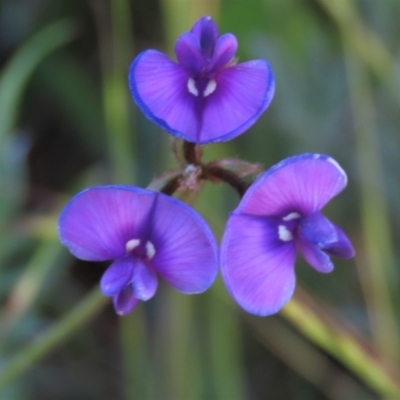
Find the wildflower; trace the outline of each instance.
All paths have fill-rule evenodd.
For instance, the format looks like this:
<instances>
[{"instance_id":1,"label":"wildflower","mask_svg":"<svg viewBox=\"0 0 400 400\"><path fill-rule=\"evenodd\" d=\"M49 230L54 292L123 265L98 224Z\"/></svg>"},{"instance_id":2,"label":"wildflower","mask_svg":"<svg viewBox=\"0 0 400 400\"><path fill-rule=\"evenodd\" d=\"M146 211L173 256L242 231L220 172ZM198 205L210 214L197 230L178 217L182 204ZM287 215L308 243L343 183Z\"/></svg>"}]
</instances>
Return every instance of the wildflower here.
<instances>
[{"instance_id":1,"label":"wildflower","mask_svg":"<svg viewBox=\"0 0 400 400\"><path fill-rule=\"evenodd\" d=\"M130 88L135 102L148 118L162 127L172 135L184 140L200 144L225 141L232 139L248 129L266 109L271 102L274 92L274 78L269 64L264 60L255 60L236 64L235 54L237 49L237 41L235 36L229 33L219 36L217 26L211 17L206 16L201 18L195 23L190 32L183 33L178 39L175 45L177 63L171 60L167 55L156 50L147 50L138 55L130 67L129 78Z\"/></svg>"},{"instance_id":2,"label":"wildflower","mask_svg":"<svg viewBox=\"0 0 400 400\"><path fill-rule=\"evenodd\" d=\"M153 297L157 289L158 283L157 274L177 290L187 294L204 292L214 281L217 271L217 246L213 235L204 220L192 209L180 201L160 193L134 187L121 185L93 187L78 194L67 204L60 217L59 224L59 235L63 244L78 258L90 261L114 260L102 277L100 286L103 294L113 298L115 311L120 315L128 314L137 304L139 300L146 301Z\"/></svg>"},{"instance_id":3,"label":"wildflower","mask_svg":"<svg viewBox=\"0 0 400 400\"><path fill-rule=\"evenodd\" d=\"M300 251L307 262L319 272L326 273L331 272L334 267L329 256L349 258L355 254L352 244L342 230L319 212L328 201L342 191L348 182L346 174L336 161L326 155L312 154L304 154L285 159L260 176L248 190L236 210L231 214L222 240L221 257L222 275L229 291L234 298L246 311L258 315L270 315L279 311L291 298L295 285L295 273L294 269L296 249Z\"/></svg>"}]
</instances>

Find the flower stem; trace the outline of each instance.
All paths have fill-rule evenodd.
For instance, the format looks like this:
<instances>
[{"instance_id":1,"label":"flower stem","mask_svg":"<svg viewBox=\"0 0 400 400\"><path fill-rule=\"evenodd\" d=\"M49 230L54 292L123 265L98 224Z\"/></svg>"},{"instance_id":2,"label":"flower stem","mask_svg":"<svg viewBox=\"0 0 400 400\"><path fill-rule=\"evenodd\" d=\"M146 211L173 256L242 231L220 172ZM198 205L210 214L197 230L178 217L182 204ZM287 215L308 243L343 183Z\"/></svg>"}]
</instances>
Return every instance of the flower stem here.
<instances>
[{"instance_id":1,"label":"flower stem","mask_svg":"<svg viewBox=\"0 0 400 400\"><path fill-rule=\"evenodd\" d=\"M213 165L215 166L205 166L203 176L206 179L213 180L216 178L223 181L227 183L237 191L240 197L242 197L250 185L251 184L239 178L237 174L233 172L220 167Z\"/></svg>"},{"instance_id":2,"label":"flower stem","mask_svg":"<svg viewBox=\"0 0 400 400\"><path fill-rule=\"evenodd\" d=\"M201 147L195 144L195 143L184 141L183 144L183 149L184 157L185 161L189 164L195 165L199 165L201 164L201 160L202 152Z\"/></svg>"}]
</instances>

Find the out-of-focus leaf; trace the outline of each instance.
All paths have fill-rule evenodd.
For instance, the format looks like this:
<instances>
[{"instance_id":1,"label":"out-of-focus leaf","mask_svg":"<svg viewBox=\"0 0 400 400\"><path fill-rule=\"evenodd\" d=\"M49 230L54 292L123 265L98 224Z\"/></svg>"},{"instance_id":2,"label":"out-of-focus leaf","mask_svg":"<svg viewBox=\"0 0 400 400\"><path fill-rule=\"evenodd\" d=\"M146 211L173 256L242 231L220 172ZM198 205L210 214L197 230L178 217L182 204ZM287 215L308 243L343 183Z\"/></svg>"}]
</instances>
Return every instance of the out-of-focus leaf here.
<instances>
[{"instance_id":1,"label":"out-of-focus leaf","mask_svg":"<svg viewBox=\"0 0 400 400\"><path fill-rule=\"evenodd\" d=\"M89 151L95 156L99 156L105 148L106 144L106 137L101 99L100 87L96 85L96 81L87 69L81 64L68 55L58 53L51 56L43 63L38 68L38 75L40 82L43 87L55 101L65 121L73 127L78 132L80 141L87 146Z\"/></svg>"},{"instance_id":2,"label":"out-of-focus leaf","mask_svg":"<svg viewBox=\"0 0 400 400\"><path fill-rule=\"evenodd\" d=\"M1 73L0 78L0 143L2 143L4 136L12 131L15 125L21 97L28 81L33 72L42 59L54 50L71 41L74 36L76 31L75 26L70 20L62 20L50 24L42 29L21 46L10 60Z\"/></svg>"},{"instance_id":3,"label":"out-of-focus leaf","mask_svg":"<svg viewBox=\"0 0 400 400\"><path fill-rule=\"evenodd\" d=\"M30 144L27 138L22 135L6 136L0 148L0 221L4 221L8 216L12 215L17 208L21 205L25 198L25 179L26 175L25 164L27 152Z\"/></svg>"}]
</instances>

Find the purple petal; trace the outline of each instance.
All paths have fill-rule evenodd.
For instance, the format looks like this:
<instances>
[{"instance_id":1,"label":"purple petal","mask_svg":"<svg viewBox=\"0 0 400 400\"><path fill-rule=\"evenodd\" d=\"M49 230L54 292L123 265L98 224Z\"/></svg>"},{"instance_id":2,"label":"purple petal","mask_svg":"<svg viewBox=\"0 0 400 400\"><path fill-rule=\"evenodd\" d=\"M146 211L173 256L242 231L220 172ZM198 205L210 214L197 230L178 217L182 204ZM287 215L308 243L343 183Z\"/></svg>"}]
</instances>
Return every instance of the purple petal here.
<instances>
[{"instance_id":1,"label":"purple petal","mask_svg":"<svg viewBox=\"0 0 400 400\"><path fill-rule=\"evenodd\" d=\"M298 233L299 237L308 242L317 245L322 248L329 244L337 242L338 239L337 232L334 226L325 216L320 213L315 213L304 217L300 219L298 227Z\"/></svg>"},{"instance_id":2,"label":"purple petal","mask_svg":"<svg viewBox=\"0 0 400 400\"><path fill-rule=\"evenodd\" d=\"M113 296L119 292L131 281L133 276L133 272L134 258L130 255L126 255L126 256L119 258L110 265L103 275L101 279L100 286L102 293L106 296Z\"/></svg>"},{"instance_id":3,"label":"purple petal","mask_svg":"<svg viewBox=\"0 0 400 400\"><path fill-rule=\"evenodd\" d=\"M324 273L330 273L334 268L334 266L330 259L330 257L315 244L309 242L301 239L297 240L297 242L299 249L307 263L319 272Z\"/></svg>"},{"instance_id":4,"label":"purple petal","mask_svg":"<svg viewBox=\"0 0 400 400\"><path fill-rule=\"evenodd\" d=\"M218 266L216 241L206 222L190 207L178 200L165 195L159 194L153 216L153 230L149 240L154 244L155 254L151 262L158 274L177 290L186 293L199 293L208 289L216 277Z\"/></svg>"},{"instance_id":5,"label":"purple petal","mask_svg":"<svg viewBox=\"0 0 400 400\"><path fill-rule=\"evenodd\" d=\"M181 66L185 68L189 72L194 75L199 73L205 65L205 61L203 56L201 52L199 40L194 34L190 33L183 33L178 39L175 45L175 52L177 59Z\"/></svg>"},{"instance_id":6,"label":"purple petal","mask_svg":"<svg viewBox=\"0 0 400 400\"><path fill-rule=\"evenodd\" d=\"M276 216L283 216L292 212L296 212L302 215L308 215L320 211L327 202L343 190L348 182L346 174L336 161L326 155L314 154L304 154L285 159L268 170L253 183L245 195L236 211L253 215Z\"/></svg>"},{"instance_id":7,"label":"purple petal","mask_svg":"<svg viewBox=\"0 0 400 400\"><path fill-rule=\"evenodd\" d=\"M244 63L224 69L217 74L214 80L191 78L185 69L171 60L164 54L154 50L149 50L142 53L135 59L130 68L129 79L130 88L134 99L139 107L150 120L160 125L171 134L181 139L201 144L224 141L237 136L251 126L271 102L274 91L274 80L271 69L267 62L261 60Z\"/></svg>"},{"instance_id":8,"label":"purple petal","mask_svg":"<svg viewBox=\"0 0 400 400\"><path fill-rule=\"evenodd\" d=\"M113 302L115 311L118 315L123 316L127 314L133 310L138 303L138 299L134 297L132 285L127 285L116 295L113 298Z\"/></svg>"},{"instance_id":9,"label":"purple petal","mask_svg":"<svg viewBox=\"0 0 400 400\"><path fill-rule=\"evenodd\" d=\"M210 60L214 51L215 44L217 40L219 35L217 26L211 17L207 16L204 16L197 21L192 27L191 32L199 39L203 55Z\"/></svg>"},{"instance_id":10,"label":"purple petal","mask_svg":"<svg viewBox=\"0 0 400 400\"><path fill-rule=\"evenodd\" d=\"M255 60L233 66L222 70L215 77L215 89L204 100L203 110L201 116L201 128L196 139L198 143L207 143L224 141L229 140L237 136L254 124L257 119L265 110L271 102L274 92L274 79L271 68L267 62L263 60Z\"/></svg>"},{"instance_id":11,"label":"purple petal","mask_svg":"<svg viewBox=\"0 0 400 400\"><path fill-rule=\"evenodd\" d=\"M135 298L143 301L147 301L155 295L157 289L158 283L157 277L154 270L151 266L146 264L142 259L136 258L135 263L134 272L132 284Z\"/></svg>"},{"instance_id":12,"label":"purple petal","mask_svg":"<svg viewBox=\"0 0 400 400\"><path fill-rule=\"evenodd\" d=\"M351 258L355 256L355 252L354 248L352 244L345 233L339 227L332 223L336 231L337 236L337 240L333 243L327 244L321 249L331 256L342 258Z\"/></svg>"},{"instance_id":13,"label":"purple petal","mask_svg":"<svg viewBox=\"0 0 400 400\"><path fill-rule=\"evenodd\" d=\"M140 237L155 199L155 192L145 190L129 186L103 186L90 188L78 194L66 205L59 219L59 235L62 243L78 258L91 261L101 261L119 258L125 254L127 241Z\"/></svg>"},{"instance_id":14,"label":"purple petal","mask_svg":"<svg viewBox=\"0 0 400 400\"><path fill-rule=\"evenodd\" d=\"M326 217L319 213L317 213L301 219L298 228L298 242L299 248L307 262L314 268L320 272L324 273L328 273L332 271L334 267L328 255L343 256L347 258L354 256L354 250L349 240L342 230L329 221Z\"/></svg>"},{"instance_id":15,"label":"purple petal","mask_svg":"<svg viewBox=\"0 0 400 400\"><path fill-rule=\"evenodd\" d=\"M231 214L221 243L221 263L222 275L229 291L241 307L251 313L264 316L276 313L288 302L293 293L295 285L295 277L294 266L296 251L294 241L282 242L278 238L276 221L252 216Z\"/></svg>"},{"instance_id":16,"label":"purple petal","mask_svg":"<svg viewBox=\"0 0 400 400\"><path fill-rule=\"evenodd\" d=\"M130 67L129 78L129 84L134 99L138 106L150 120L160 125L171 134L181 139L193 142L197 142L198 122L198 115L196 111L196 105L198 98L189 92L188 86L190 77L188 73L183 67L169 59L165 54L154 50L149 50L138 55Z\"/></svg>"},{"instance_id":17,"label":"purple petal","mask_svg":"<svg viewBox=\"0 0 400 400\"><path fill-rule=\"evenodd\" d=\"M211 61L210 70L217 71L222 68L226 66L233 58L237 50L238 45L236 37L232 34L223 34L218 40L214 52L213 57Z\"/></svg>"}]
</instances>

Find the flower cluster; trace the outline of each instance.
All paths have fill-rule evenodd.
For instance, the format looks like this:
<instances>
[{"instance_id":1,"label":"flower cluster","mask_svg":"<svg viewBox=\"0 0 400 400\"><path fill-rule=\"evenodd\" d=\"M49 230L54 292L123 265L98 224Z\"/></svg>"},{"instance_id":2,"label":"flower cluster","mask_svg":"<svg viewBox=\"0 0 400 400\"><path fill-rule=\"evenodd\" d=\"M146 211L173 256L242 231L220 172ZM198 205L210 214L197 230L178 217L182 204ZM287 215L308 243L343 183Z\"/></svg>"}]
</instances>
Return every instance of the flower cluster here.
<instances>
[{"instance_id":1,"label":"flower cluster","mask_svg":"<svg viewBox=\"0 0 400 400\"><path fill-rule=\"evenodd\" d=\"M123 185L93 187L78 194L67 204L59 219L59 235L62 242L75 256L83 260L112 262L101 279L100 286L103 294L113 299L115 311L120 315L128 314L139 302L151 299L157 290L159 276L174 288L186 294L202 293L212 285L220 265L224 281L233 298L248 312L265 316L278 312L292 296L295 285L295 259L297 249L312 267L323 274L334 270L330 256L349 258L354 256L354 249L344 232L320 212L327 202L343 190L347 183L346 174L336 161L327 155L305 154L287 158L260 175L250 186L242 178L247 172L254 173L256 167L244 162L237 161L239 172L226 167L233 163L223 159L206 165L201 162L200 144L230 140L248 129L268 107L274 94L274 77L269 63L263 59L236 64L237 39L231 34L219 35L216 23L209 17L203 17L187 32L178 37L175 48L177 63L157 50L147 50L137 56L130 67L129 82L134 100L147 117L183 141L185 165L182 170L168 178L158 191ZM222 240L220 254L214 236L203 218L189 206L170 195L179 190L198 190L200 181L223 181L235 187L243 198L230 216Z\"/></svg>"}]
</instances>

